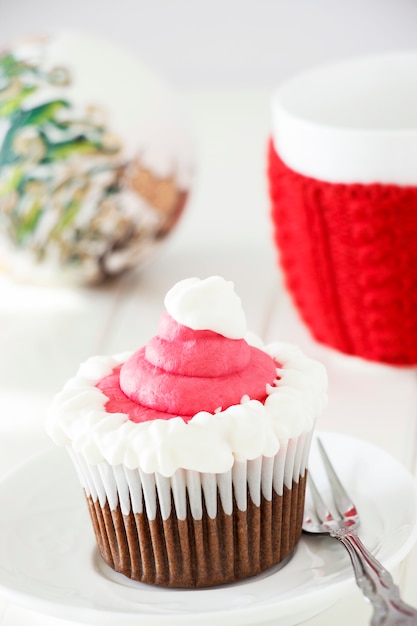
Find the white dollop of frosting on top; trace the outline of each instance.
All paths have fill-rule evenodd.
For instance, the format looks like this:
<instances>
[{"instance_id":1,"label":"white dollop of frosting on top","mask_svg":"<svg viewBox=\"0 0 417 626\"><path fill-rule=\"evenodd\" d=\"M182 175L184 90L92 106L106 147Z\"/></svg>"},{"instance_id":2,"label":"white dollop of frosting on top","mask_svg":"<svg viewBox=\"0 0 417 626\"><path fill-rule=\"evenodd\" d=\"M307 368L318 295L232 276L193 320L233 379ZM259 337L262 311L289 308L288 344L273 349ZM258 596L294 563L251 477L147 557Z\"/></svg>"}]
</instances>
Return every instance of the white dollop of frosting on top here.
<instances>
[{"instance_id":1,"label":"white dollop of frosting on top","mask_svg":"<svg viewBox=\"0 0 417 626\"><path fill-rule=\"evenodd\" d=\"M164 303L168 312L177 322L194 330L211 330L225 337L233 339L240 339L244 337L247 328L246 319L239 296L234 292L234 283L219 276L212 276L206 279L192 278L185 279L175 284L166 294Z\"/></svg>"},{"instance_id":2,"label":"white dollop of frosting on top","mask_svg":"<svg viewBox=\"0 0 417 626\"><path fill-rule=\"evenodd\" d=\"M112 465L122 464L131 469L139 468L147 473L157 472L164 476L171 476L180 468L202 472L219 473L228 471L236 461L250 460L261 456L272 457L277 453L282 443L311 431L327 400L327 374L322 364L309 358L297 347L284 343L274 343L262 348L277 361L277 377L273 385L267 385L267 400L263 403L244 396L239 404L214 413L199 412L187 423L179 417L166 420L159 419L134 424L125 413L108 413L105 409L107 398L95 385L104 376L109 375L117 365L126 361L130 354L89 358L80 368L76 376L68 381L61 392L56 396L48 411L46 429L56 444L71 447L89 463L97 464L105 460Z\"/></svg>"}]
</instances>

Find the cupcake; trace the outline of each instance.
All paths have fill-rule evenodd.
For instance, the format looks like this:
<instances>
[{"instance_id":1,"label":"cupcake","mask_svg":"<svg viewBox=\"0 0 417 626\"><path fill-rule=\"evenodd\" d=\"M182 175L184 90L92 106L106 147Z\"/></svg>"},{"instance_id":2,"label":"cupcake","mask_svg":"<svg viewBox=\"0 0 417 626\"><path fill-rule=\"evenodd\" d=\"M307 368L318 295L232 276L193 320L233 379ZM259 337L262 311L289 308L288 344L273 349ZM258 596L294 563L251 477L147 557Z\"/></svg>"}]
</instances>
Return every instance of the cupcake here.
<instances>
[{"instance_id":1,"label":"cupcake","mask_svg":"<svg viewBox=\"0 0 417 626\"><path fill-rule=\"evenodd\" d=\"M202 280L191 278L179 282L167 293L157 335L144 347L132 353L89 358L55 398L47 415L47 431L56 444L66 447L74 463L85 494L100 555L110 568L134 580L166 587L199 588L240 581L284 562L293 552L301 535L308 454L315 421L325 405L327 380L323 366L304 355L297 347L279 342L264 346L258 338L247 333L245 316L232 283L216 276Z\"/></svg>"}]
</instances>

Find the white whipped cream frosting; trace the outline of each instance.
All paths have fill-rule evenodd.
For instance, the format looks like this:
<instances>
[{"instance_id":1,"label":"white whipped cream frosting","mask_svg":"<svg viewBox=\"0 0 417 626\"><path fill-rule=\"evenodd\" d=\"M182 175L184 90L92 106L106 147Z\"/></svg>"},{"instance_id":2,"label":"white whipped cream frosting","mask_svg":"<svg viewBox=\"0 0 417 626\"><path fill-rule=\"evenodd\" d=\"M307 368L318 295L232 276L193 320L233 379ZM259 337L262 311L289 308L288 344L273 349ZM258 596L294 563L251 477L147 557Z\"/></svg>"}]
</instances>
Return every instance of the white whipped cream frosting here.
<instances>
[{"instance_id":1,"label":"white whipped cream frosting","mask_svg":"<svg viewBox=\"0 0 417 626\"><path fill-rule=\"evenodd\" d=\"M175 284L166 294L164 303L168 312L177 322L194 330L211 330L225 337L233 339L240 339L244 337L247 329L245 316L239 296L234 292L234 283L219 276L212 276L206 279L192 278L185 279Z\"/></svg>"},{"instance_id":2,"label":"white whipped cream frosting","mask_svg":"<svg viewBox=\"0 0 417 626\"><path fill-rule=\"evenodd\" d=\"M131 469L138 468L147 473L158 473L164 476L171 476L180 468L201 472L220 473L230 470L234 462L255 459L260 456L273 457L279 450L281 444L310 431L326 403L327 375L322 365L304 355L297 347L284 343L274 343L262 348L279 363L276 382L267 388L268 396L264 404L246 397L242 398L241 403L215 413L199 412L187 424L180 418L133 423L124 413L107 413L105 409L107 398L95 385L103 377L110 374L115 367L126 360L131 354L92 357L81 365L75 377L69 380L48 409L46 430L56 444L70 447L92 465L106 461L113 466L122 465Z\"/></svg>"},{"instance_id":3,"label":"white whipped cream frosting","mask_svg":"<svg viewBox=\"0 0 417 626\"><path fill-rule=\"evenodd\" d=\"M127 360L131 354L92 357L80 366L78 373L66 383L62 391L58 393L48 411L46 429L56 444L68 446L87 463L97 465L104 461L115 467L122 464L127 468L170 477L179 469L210 473L228 472L236 462L246 462L262 457L274 457L285 443L311 431L327 400L327 374L322 365L304 355L297 347L284 343L274 343L264 347L257 336L246 332L246 321L239 297L234 293L233 283L216 276L203 280L192 278L177 283L166 295L165 304L169 314L178 322L196 330L208 329L233 339L239 339L245 335L248 342L268 353L277 362L277 376L273 385L267 385L267 398L265 403L243 396L240 403L212 413L199 412L186 423L180 416L166 420L157 419L139 423L132 422L126 413L109 413L104 409L108 398L96 386L100 379L110 374L114 368Z\"/></svg>"}]
</instances>

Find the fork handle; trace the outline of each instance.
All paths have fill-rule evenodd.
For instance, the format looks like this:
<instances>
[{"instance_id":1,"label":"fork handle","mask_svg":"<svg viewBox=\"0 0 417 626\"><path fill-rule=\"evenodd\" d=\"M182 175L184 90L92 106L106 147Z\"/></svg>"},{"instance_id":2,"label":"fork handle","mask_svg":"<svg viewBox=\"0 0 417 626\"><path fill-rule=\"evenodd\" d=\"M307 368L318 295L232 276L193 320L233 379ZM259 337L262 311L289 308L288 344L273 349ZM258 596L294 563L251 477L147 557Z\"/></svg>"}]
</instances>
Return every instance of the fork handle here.
<instances>
[{"instance_id":1,"label":"fork handle","mask_svg":"<svg viewBox=\"0 0 417 626\"><path fill-rule=\"evenodd\" d=\"M353 566L357 584L365 596L371 603L373 607L373 615L370 626L417 626L417 610L401 600L399 589L394 583L391 575L375 557L368 550L355 531L338 529L329 533L344 545L350 556Z\"/></svg>"}]
</instances>

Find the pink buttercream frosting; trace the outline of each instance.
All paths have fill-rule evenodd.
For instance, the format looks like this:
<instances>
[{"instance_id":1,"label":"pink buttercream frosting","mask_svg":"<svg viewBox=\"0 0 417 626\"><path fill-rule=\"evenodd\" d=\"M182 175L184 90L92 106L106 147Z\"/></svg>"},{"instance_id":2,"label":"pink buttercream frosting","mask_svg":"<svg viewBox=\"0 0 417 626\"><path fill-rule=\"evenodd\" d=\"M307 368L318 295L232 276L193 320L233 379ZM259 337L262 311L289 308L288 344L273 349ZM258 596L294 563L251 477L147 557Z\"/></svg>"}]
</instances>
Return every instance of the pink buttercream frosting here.
<instances>
[{"instance_id":1,"label":"pink buttercream frosting","mask_svg":"<svg viewBox=\"0 0 417 626\"><path fill-rule=\"evenodd\" d=\"M264 402L267 395L267 385L273 385L277 377L277 363L265 352L248 344L245 339L231 339L211 330L194 330L176 321L166 311L161 318L156 336L144 347L135 352L127 361L97 383L97 387L107 396L106 411L126 413L133 422L141 422L156 419L168 419L180 416L187 422L200 411L214 413L240 403L244 396Z\"/></svg>"}]
</instances>

